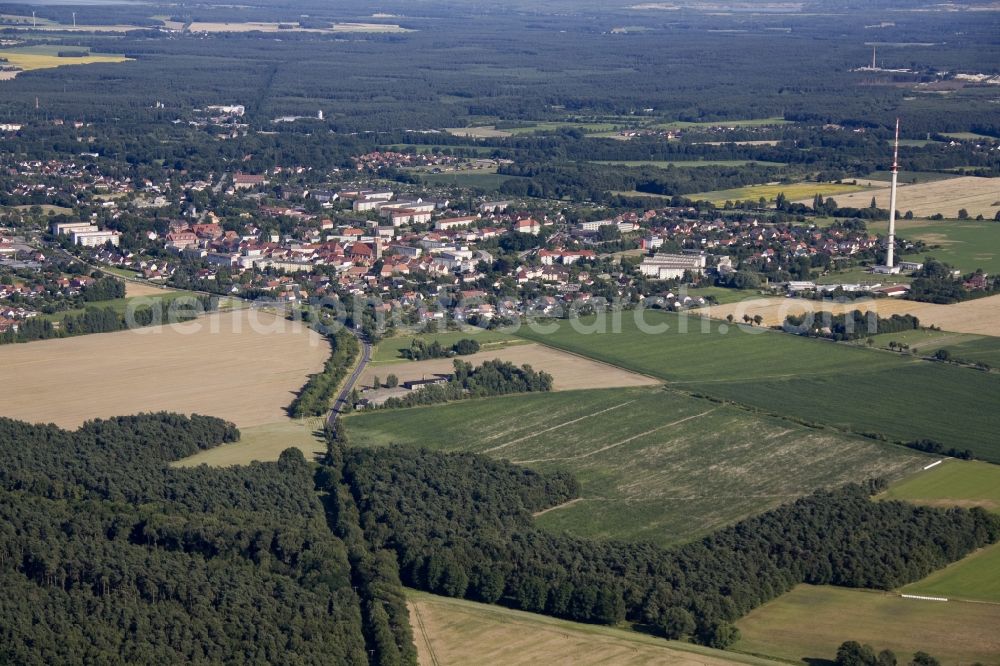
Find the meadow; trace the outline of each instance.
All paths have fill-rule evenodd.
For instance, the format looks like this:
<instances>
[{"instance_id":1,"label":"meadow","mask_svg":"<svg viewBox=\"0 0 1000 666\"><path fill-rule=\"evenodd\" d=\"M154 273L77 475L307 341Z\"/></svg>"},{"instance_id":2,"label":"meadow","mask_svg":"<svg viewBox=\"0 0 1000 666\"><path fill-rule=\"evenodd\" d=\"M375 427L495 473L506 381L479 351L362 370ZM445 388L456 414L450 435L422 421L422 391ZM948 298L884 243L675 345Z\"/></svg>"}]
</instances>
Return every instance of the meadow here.
<instances>
[{"instance_id":1,"label":"meadow","mask_svg":"<svg viewBox=\"0 0 1000 666\"><path fill-rule=\"evenodd\" d=\"M663 639L612 627L576 623L541 615L459 599L436 596L414 590L406 590L409 610L420 666L445 666L477 663L515 665L553 664L641 666L651 664L686 666L720 666L734 664L763 665L776 663L768 660Z\"/></svg>"},{"instance_id":2,"label":"meadow","mask_svg":"<svg viewBox=\"0 0 1000 666\"><path fill-rule=\"evenodd\" d=\"M642 167L646 166L658 168L691 168L711 166L738 167L749 165L783 167L785 163L749 160L686 160L682 161L644 160L633 160L631 161L599 161L595 163L607 165L617 165L627 167Z\"/></svg>"},{"instance_id":3,"label":"meadow","mask_svg":"<svg viewBox=\"0 0 1000 666\"><path fill-rule=\"evenodd\" d=\"M946 331L920 329L898 333L880 334L872 337L876 347L888 349L890 341L908 345L911 351L923 356L932 356L940 349L948 351L953 359L974 363L982 362L992 367L1000 367L1000 337L965 334L959 334Z\"/></svg>"},{"instance_id":4,"label":"meadow","mask_svg":"<svg viewBox=\"0 0 1000 666\"><path fill-rule=\"evenodd\" d=\"M742 409L656 388L632 388L513 396L402 410L390 410L350 415L345 422L351 444L363 446L409 445L452 451L474 451L542 471L567 470L582 484L580 499L536 516L543 528L584 537L649 541L665 545L687 541L820 488L878 476L896 479L919 471L929 460L923 454L829 431L809 429L775 418L751 414Z\"/></svg>"},{"instance_id":5,"label":"meadow","mask_svg":"<svg viewBox=\"0 0 1000 666\"><path fill-rule=\"evenodd\" d=\"M519 334L533 340L666 380L669 386L746 405L769 413L858 433L877 433L900 442L930 437L948 447L967 448L984 460L1000 461L1000 443L994 435L1000 428L1000 413L994 408L1000 395L1000 375L920 360L912 357L758 329L745 333L746 326L658 312L622 312L618 332L588 333L575 330L569 321L552 322L559 328L549 333L523 326ZM593 316L575 322L577 330L589 326L608 331L616 331L613 315L607 315L606 326L596 325ZM642 332L635 317L642 316L648 326L668 327L658 333Z\"/></svg>"},{"instance_id":6,"label":"meadow","mask_svg":"<svg viewBox=\"0 0 1000 666\"><path fill-rule=\"evenodd\" d=\"M466 170L462 171L435 173L419 172L413 174L420 179L423 184L431 186L448 186L479 189L491 191L499 190L506 181L520 177L498 174L495 169Z\"/></svg>"},{"instance_id":7,"label":"meadow","mask_svg":"<svg viewBox=\"0 0 1000 666\"><path fill-rule=\"evenodd\" d=\"M311 373L319 371L329 354L329 346L318 334L296 323L259 311L241 311L209 315L181 324L0 346L0 384L18 388L4 397L0 414L31 422L52 423L73 429L89 419L149 411L211 414L246 428L286 420L285 409ZM280 364L266 360L280 358Z\"/></svg>"},{"instance_id":8,"label":"meadow","mask_svg":"<svg viewBox=\"0 0 1000 666\"><path fill-rule=\"evenodd\" d=\"M788 200L807 199L810 205L814 195L819 194L825 197L834 197L839 205L846 205L840 200L844 195L859 192L870 192L888 187L886 183L875 182L854 185L833 183L804 181L799 183L756 185L726 190L719 190L688 195L691 200L707 200L718 205L723 204L727 201L758 201L762 196L769 202L774 202L779 194L784 194ZM867 195L864 205L869 205L871 195Z\"/></svg>"},{"instance_id":9,"label":"meadow","mask_svg":"<svg viewBox=\"0 0 1000 666\"><path fill-rule=\"evenodd\" d=\"M764 655L798 663L832 663L838 647L846 639L872 645L877 650L892 649L903 663L908 663L914 651L925 651L946 664L969 664L977 662L992 665L1000 663L1000 634L985 628L1000 626L1000 605L959 602L937 602L899 598L896 594L833 587L800 585L788 593L756 609L736 622L743 638L732 649L746 653Z\"/></svg>"},{"instance_id":10,"label":"meadow","mask_svg":"<svg viewBox=\"0 0 1000 666\"><path fill-rule=\"evenodd\" d=\"M1000 466L976 461L946 460L942 464L909 477L891 486L879 499L893 499L939 507L956 506L967 507L978 506L1000 515ZM1000 603L1000 544L994 544L975 553L901 589L901 593Z\"/></svg>"},{"instance_id":11,"label":"meadow","mask_svg":"<svg viewBox=\"0 0 1000 666\"><path fill-rule=\"evenodd\" d=\"M978 551L922 580L904 587L900 591L906 594L941 597L951 599L988 602L1000 605L1000 578L997 574L1000 570L1000 544L995 544Z\"/></svg>"},{"instance_id":12,"label":"meadow","mask_svg":"<svg viewBox=\"0 0 1000 666\"><path fill-rule=\"evenodd\" d=\"M277 461L284 450L294 447L302 451L308 461L315 460L318 455L326 453L326 443L323 437L325 417L311 417L302 419L283 418L274 422L260 425L245 426L240 429L241 436L239 442L222 445L202 451L172 464L176 467L191 467L203 464L214 467L219 467L248 464L254 461L267 462Z\"/></svg>"},{"instance_id":13,"label":"meadow","mask_svg":"<svg viewBox=\"0 0 1000 666\"><path fill-rule=\"evenodd\" d=\"M929 246L935 246L918 255L909 255L912 260L921 261L928 255L952 265L966 273L981 269L991 274L996 274L1000 269L1000 225L992 220L991 215L988 221L958 220L944 222L927 220L901 221L897 226L897 234L904 240L923 241ZM1000 179L997 179L997 190L992 201L1000 201ZM880 230L887 222L871 228Z\"/></svg>"}]
</instances>

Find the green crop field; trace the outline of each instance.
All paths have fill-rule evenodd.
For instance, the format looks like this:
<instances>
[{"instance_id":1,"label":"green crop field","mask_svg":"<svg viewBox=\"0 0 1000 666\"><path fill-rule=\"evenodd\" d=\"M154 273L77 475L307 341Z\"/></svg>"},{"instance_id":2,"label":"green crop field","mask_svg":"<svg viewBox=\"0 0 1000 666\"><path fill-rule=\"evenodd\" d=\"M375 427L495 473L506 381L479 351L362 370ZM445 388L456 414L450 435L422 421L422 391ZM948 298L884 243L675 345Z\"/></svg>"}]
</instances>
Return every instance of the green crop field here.
<instances>
[{"instance_id":1,"label":"green crop field","mask_svg":"<svg viewBox=\"0 0 1000 666\"><path fill-rule=\"evenodd\" d=\"M442 346L449 347L462 339L473 339L480 343L483 351L490 351L511 345L526 343L523 339L498 331L492 331L471 327L463 331L450 331L439 333L426 333L418 335L405 335L384 339L377 344L372 356L372 363L376 365L406 361L402 354L403 350L409 349L413 340L419 338L429 344L434 341L439 342Z\"/></svg>"},{"instance_id":2,"label":"green crop field","mask_svg":"<svg viewBox=\"0 0 1000 666\"><path fill-rule=\"evenodd\" d=\"M939 659L942 664L969 664L977 662L992 665L1000 664L1000 633L987 628L1000 626L1000 605L903 599L894 594L838 588L801 585L790 592L754 610L736 623L743 637L732 648L741 652L770 656L798 663L832 663L839 645L848 639L869 644L877 650L892 649L903 664L908 662L915 651L924 651Z\"/></svg>"},{"instance_id":3,"label":"green crop field","mask_svg":"<svg viewBox=\"0 0 1000 666\"><path fill-rule=\"evenodd\" d=\"M969 448L980 458L1000 462L1000 442L994 434L1000 430L1000 412L995 408L1000 396L1000 375L928 361L759 329L751 333L724 323L657 311L625 311L618 317L608 313L604 326L593 317L552 322L555 332L544 333L541 325L521 327L520 336L666 380L685 390L717 397L812 423L821 423L858 433L881 433L900 442L929 437L950 447ZM609 332L586 333L588 327ZM669 328L654 333L656 326Z\"/></svg>"},{"instance_id":4,"label":"green crop field","mask_svg":"<svg viewBox=\"0 0 1000 666\"><path fill-rule=\"evenodd\" d=\"M688 540L823 487L879 476L898 478L922 469L929 458L906 449L831 432L813 430L740 409L660 389L609 389L514 396L415 409L378 411L350 416L346 422L351 444L366 446L401 444L444 450L479 452L539 470L569 470L582 484L581 500L539 516L539 523L548 529L589 537L654 541L663 544Z\"/></svg>"}]
</instances>

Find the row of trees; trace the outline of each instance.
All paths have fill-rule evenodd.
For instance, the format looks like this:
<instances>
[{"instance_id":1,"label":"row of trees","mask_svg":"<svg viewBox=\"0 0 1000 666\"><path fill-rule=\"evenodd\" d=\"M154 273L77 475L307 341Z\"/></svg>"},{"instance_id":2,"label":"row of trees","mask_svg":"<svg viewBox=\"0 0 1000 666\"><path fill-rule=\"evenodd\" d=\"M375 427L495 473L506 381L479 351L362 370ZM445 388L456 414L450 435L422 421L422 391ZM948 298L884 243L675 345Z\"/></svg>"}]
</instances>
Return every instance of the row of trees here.
<instances>
[{"instance_id":1,"label":"row of trees","mask_svg":"<svg viewBox=\"0 0 1000 666\"><path fill-rule=\"evenodd\" d=\"M331 347L331 354L325 363L322 371L310 376L308 382L292 402L288 409L290 415L295 418L301 418L309 416L320 416L326 413L341 382L347 374L359 351L359 343L357 338L344 327L328 335Z\"/></svg>"},{"instance_id":2,"label":"row of trees","mask_svg":"<svg viewBox=\"0 0 1000 666\"><path fill-rule=\"evenodd\" d=\"M802 583L890 589L921 577L1000 537L1000 519L980 510L934 509L897 502L871 502L868 494L884 486L877 483L820 492L717 532L700 541L668 550L650 544L599 542L552 534L533 528L530 513L576 496L575 482L564 474L545 476L470 454L447 454L396 447L376 450L344 450L344 475L359 509L367 538L374 549L390 548L398 554L403 583L428 591L516 607L585 622L615 623L624 620L642 623L671 638L686 638L723 648L738 637L732 623L746 612Z\"/></svg>"},{"instance_id":3,"label":"row of trees","mask_svg":"<svg viewBox=\"0 0 1000 666\"><path fill-rule=\"evenodd\" d=\"M893 650L885 649L876 654L874 649L870 645L860 644L856 641L845 641L838 648L834 662L836 666L897 666L900 662ZM939 660L924 652L918 650L909 662L909 666L939 666Z\"/></svg>"},{"instance_id":4,"label":"row of trees","mask_svg":"<svg viewBox=\"0 0 1000 666\"><path fill-rule=\"evenodd\" d=\"M839 315L827 311L786 316L783 327L786 332L812 337L823 337L838 341L856 340L884 333L896 333L919 329L920 324L917 317L908 314L902 315L895 314L885 319L873 311L864 312L858 309Z\"/></svg>"},{"instance_id":5,"label":"row of trees","mask_svg":"<svg viewBox=\"0 0 1000 666\"><path fill-rule=\"evenodd\" d=\"M39 340L118 331L168 323L179 323L196 318L203 312L214 310L218 302L206 296L195 296L189 307L180 308L166 300L160 300L151 305L145 305L123 313L114 307L88 307L80 314L65 314L57 325L51 319L36 317L23 320L16 331L12 329L0 334L0 344L29 342Z\"/></svg>"},{"instance_id":6,"label":"row of trees","mask_svg":"<svg viewBox=\"0 0 1000 666\"><path fill-rule=\"evenodd\" d=\"M365 539L361 524L359 511L349 488L343 481L342 469L343 465L342 453L347 441L340 419L325 429L328 449L324 464L316 473L316 488L320 493L331 529L346 545L352 573L352 584L360 598L366 647L371 655L370 663L376 666L393 666L416 663L416 654L406 601L399 575L398 561L393 551L371 548Z\"/></svg>"},{"instance_id":7,"label":"row of trees","mask_svg":"<svg viewBox=\"0 0 1000 666\"><path fill-rule=\"evenodd\" d=\"M480 350L480 344L476 339L464 338L456 342L450 347L443 346L438 340L434 340L429 343L418 337L413 339L409 348L401 350L403 357L412 360L423 360L448 357L458 355L468 355L476 353Z\"/></svg>"}]
</instances>

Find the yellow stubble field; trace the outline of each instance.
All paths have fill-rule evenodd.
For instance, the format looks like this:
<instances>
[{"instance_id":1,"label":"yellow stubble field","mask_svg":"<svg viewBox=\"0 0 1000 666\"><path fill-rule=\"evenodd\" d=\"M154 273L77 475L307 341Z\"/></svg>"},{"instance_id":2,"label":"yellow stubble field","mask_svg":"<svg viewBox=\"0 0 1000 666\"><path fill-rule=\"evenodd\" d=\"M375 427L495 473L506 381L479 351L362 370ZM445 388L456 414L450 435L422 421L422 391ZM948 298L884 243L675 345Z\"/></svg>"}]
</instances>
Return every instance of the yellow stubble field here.
<instances>
[{"instance_id":1,"label":"yellow stubble field","mask_svg":"<svg viewBox=\"0 0 1000 666\"><path fill-rule=\"evenodd\" d=\"M32 422L50 422L71 429L90 419L148 411L168 411L211 415L230 420L243 429L288 421L284 410L310 374L319 371L329 354L329 346L318 334L296 323L262 312L245 310L210 315L182 324L0 346L0 384L6 388L0 403L0 415Z\"/></svg>"}]
</instances>

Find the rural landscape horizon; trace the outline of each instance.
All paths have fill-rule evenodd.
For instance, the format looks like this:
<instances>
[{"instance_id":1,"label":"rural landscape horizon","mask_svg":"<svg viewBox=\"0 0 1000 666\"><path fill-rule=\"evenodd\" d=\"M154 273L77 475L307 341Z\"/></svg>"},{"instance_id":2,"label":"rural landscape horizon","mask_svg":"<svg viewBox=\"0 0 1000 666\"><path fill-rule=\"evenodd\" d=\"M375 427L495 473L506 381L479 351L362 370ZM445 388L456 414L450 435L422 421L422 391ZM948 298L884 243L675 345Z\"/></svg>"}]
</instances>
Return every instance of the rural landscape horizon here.
<instances>
[{"instance_id":1,"label":"rural landscape horizon","mask_svg":"<svg viewBox=\"0 0 1000 666\"><path fill-rule=\"evenodd\" d=\"M522 664L892 666L1000 666L1000 9L995 0L674 0L670 1L254 0L239 5L128 0L44 0L0 3L0 428L0 664L351 664L364 666Z\"/></svg>"}]
</instances>

